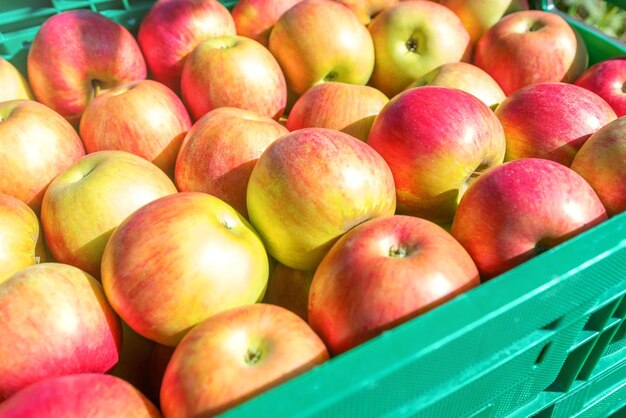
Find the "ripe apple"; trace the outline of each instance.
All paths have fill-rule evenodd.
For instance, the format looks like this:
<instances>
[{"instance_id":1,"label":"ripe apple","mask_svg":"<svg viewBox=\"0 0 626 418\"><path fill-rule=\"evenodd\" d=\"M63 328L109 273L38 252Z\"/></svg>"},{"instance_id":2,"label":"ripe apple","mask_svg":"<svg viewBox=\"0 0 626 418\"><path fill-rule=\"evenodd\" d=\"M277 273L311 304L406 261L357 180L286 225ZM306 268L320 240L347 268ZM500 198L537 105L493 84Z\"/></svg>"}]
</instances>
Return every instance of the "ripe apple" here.
<instances>
[{"instance_id":1,"label":"ripe apple","mask_svg":"<svg viewBox=\"0 0 626 418\"><path fill-rule=\"evenodd\" d=\"M309 271L295 270L279 263L277 263L269 277L268 286L263 301L265 303L281 306L293 312L307 322L307 312L310 286L313 278L314 271Z\"/></svg>"},{"instance_id":2,"label":"ripe apple","mask_svg":"<svg viewBox=\"0 0 626 418\"><path fill-rule=\"evenodd\" d=\"M265 47L269 47L269 36L272 28L278 19L290 8L302 0L238 0L232 10L232 17L235 23L238 35L254 39Z\"/></svg>"},{"instance_id":3,"label":"ripe apple","mask_svg":"<svg viewBox=\"0 0 626 418\"><path fill-rule=\"evenodd\" d=\"M391 7L398 3L399 0L334 0L344 5L354 12L364 25L368 25L375 16L386 8Z\"/></svg>"},{"instance_id":4,"label":"ripe apple","mask_svg":"<svg viewBox=\"0 0 626 418\"><path fill-rule=\"evenodd\" d=\"M77 125L85 108L90 101L101 92L123 83L146 78L146 64L136 40L126 28L101 14L87 10L76 9L54 15L46 20L39 29L30 47L28 58L28 76L34 94L37 100L53 109L73 124Z\"/></svg>"},{"instance_id":5,"label":"ripe apple","mask_svg":"<svg viewBox=\"0 0 626 418\"><path fill-rule=\"evenodd\" d=\"M451 233L467 250L476 264L483 280L492 278L522 263L607 219L606 211L593 189L582 177L568 167L550 160L531 158L524 158L506 163L487 172L473 183L462 198L452 225Z\"/></svg>"},{"instance_id":6,"label":"ripe apple","mask_svg":"<svg viewBox=\"0 0 626 418\"><path fill-rule=\"evenodd\" d=\"M618 117L626 115L626 59L622 58L613 58L597 63L586 70L575 82L576 85L587 89L597 94L605 100L613 109Z\"/></svg>"},{"instance_id":7,"label":"ripe apple","mask_svg":"<svg viewBox=\"0 0 626 418\"><path fill-rule=\"evenodd\" d=\"M374 123L367 143L384 158L393 173L397 196L398 212L424 218L442 224L451 222L460 198L467 187L475 178L503 161L505 149L504 131L496 116L484 103L470 94L453 88L424 86L406 90L391 100L379 114Z\"/></svg>"},{"instance_id":8,"label":"ripe apple","mask_svg":"<svg viewBox=\"0 0 626 418\"><path fill-rule=\"evenodd\" d=\"M32 100L33 98L32 93L27 81L24 77L11 62L0 57L0 102L19 99Z\"/></svg>"},{"instance_id":9,"label":"ripe apple","mask_svg":"<svg viewBox=\"0 0 626 418\"><path fill-rule=\"evenodd\" d=\"M13 197L0 194L0 284L16 272L37 262L37 247L39 236L39 222L37 217L30 207L23 202Z\"/></svg>"},{"instance_id":10,"label":"ripe apple","mask_svg":"<svg viewBox=\"0 0 626 418\"><path fill-rule=\"evenodd\" d=\"M286 128L274 120L243 109L223 107L212 111L196 122L184 140L177 158L175 177L176 185L181 192L190 191L209 193L225 201L247 219L246 192L250 175L259 157L269 144L289 132Z\"/></svg>"},{"instance_id":11,"label":"ripe apple","mask_svg":"<svg viewBox=\"0 0 626 418\"><path fill-rule=\"evenodd\" d=\"M200 43L187 58L182 71L181 85L182 97L193 118L197 120L205 114L218 107L235 107L253 111L263 116L279 119L284 112L287 100L287 92L285 78L277 61L267 49L254 40L241 36L222 36L208 39Z\"/></svg>"},{"instance_id":12,"label":"ripe apple","mask_svg":"<svg viewBox=\"0 0 626 418\"><path fill-rule=\"evenodd\" d=\"M505 160L509 161L520 158L543 158L552 160L567 166L570 165L576 153L588 138L599 129L616 118L615 112L611 108L601 97L581 87L565 83L536 83L520 89L507 98L495 111L504 129L507 144Z\"/></svg>"},{"instance_id":13,"label":"ripe apple","mask_svg":"<svg viewBox=\"0 0 626 418\"><path fill-rule=\"evenodd\" d=\"M0 102L0 159L0 193L12 196L26 203L39 215L42 197L51 180L78 160L86 153L77 133L65 119L48 107L37 102L29 100L16 100L12 101Z\"/></svg>"},{"instance_id":14,"label":"ripe apple","mask_svg":"<svg viewBox=\"0 0 626 418\"><path fill-rule=\"evenodd\" d=\"M333 129L345 132L366 142L370 130L376 116L389 100L383 93L372 87L336 82L326 82L313 87L303 94L295 103L288 116L286 126L290 131L310 127L317 127Z\"/></svg>"},{"instance_id":15,"label":"ripe apple","mask_svg":"<svg viewBox=\"0 0 626 418\"><path fill-rule=\"evenodd\" d=\"M471 51L470 38L458 17L449 9L439 4L428 1L415 0L402 2L383 11L374 18L369 26L375 49L375 66L369 83L391 98L405 89L411 82L445 63L467 60Z\"/></svg>"},{"instance_id":16,"label":"ripe apple","mask_svg":"<svg viewBox=\"0 0 626 418\"><path fill-rule=\"evenodd\" d=\"M56 260L80 268L96 278L100 278L100 265L105 246L114 229L133 212L147 203L166 195L175 194L177 190L173 183L160 169L148 161L129 152L109 150L88 154L54 179L48 188L43 200L41 215L43 229L50 252Z\"/></svg>"},{"instance_id":17,"label":"ripe apple","mask_svg":"<svg viewBox=\"0 0 626 418\"><path fill-rule=\"evenodd\" d=\"M338 354L346 351L403 322L435 307L480 283L476 266L464 248L445 230L432 222L412 216L395 215L366 221L349 231L336 242L315 271L310 291L308 310L309 323L327 345L331 353Z\"/></svg>"},{"instance_id":18,"label":"ripe apple","mask_svg":"<svg viewBox=\"0 0 626 418\"><path fill-rule=\"evenodd\" d=\"M180 145L191 125L191 121L183 103L174 92L162 84L151 80L144 80L128 83L118 86L96 97L86 108L80 122L80 135L88 153L106 150L118 150L127 151L149 160L173 178L175 162Z\"/></svg>"},{"instance_id":19,"label":"ripe apple","mask_svg":"<svg viewBox=\"0 0 626 418\"><path fill-rule=\"evenodd\" d=\"M117 363L121 346L121 331L119 319L107 301L100 285L95 279L77 268L68 265L53 263L44 263L24 268L0 284L0 359L0 402L28 385L48 377L79 373L105 373Z\"/></svg>"},{"instance_id":20,"label":"ripe apple","mask_svg":"<svg viewBox=\"0 0 626 418\"><path fill-rule=\"evenodd\" d=\"M0 405L0 418L26 418L54 416L68 418L99 418L122 417L145 418L161 418L160 413L152 403L140 392L130 384L119 378L104 374L86 373L55 377L45 379L27 387Z\"/></svg>"},{"instance_id":21,"label":"ripe apple","mask_svg":"<svg viewBox=\"0 0 626 418\"><path fill-rule=\"evenodd\" d=\"M572 27L558 14L537 10L515 12L506 16L485 32L476 45L473 62L492 76L502 88L507 96L529 84L541 82L574 82L587 67L588 53L585 44Z\"/></svg>"},{"instance_id":22,"label":"ripe apple","mask_svg":"<svg viewBox=\"0 0 626 418\"><path fill-rule=\"evenodd\" d=\"M180 79L184 63L187 57L200 42L211 37L235 35L237 31L229 10L216 0L158 0L150 9L141 22L138 32L137 39L145 57L149 71L153 79L164 84L178 94L180 93Z\"/></svg>"},{"instance_id":23,"label":"ripe apple","mask_svg":"<svg viewBox=\"0 0 626 418\"><path fill-rule=\"evenodd\" d=\"M268 260L263 244L246 220L231 207L216 197L199 192L183 192L155 200L134 212L115 230L106 247L102 261L102 282L108 299L124 321L135 331L144 337L165 345L176 346L190 329L207 318L227 309L257 302L262 299L268 279Z\"/></svg>"},{"instance_id":24,"label":"ripe apple","mask_svg":"<svg viewBox=\"0 0 626 418\"><path fill-rule=\"evenodd\" d=\"M167 367L161 389L161 405L164 415L169 418L204 416L213 416L230 408L259 393L300 374L328 360L328 353L322 341L301 318L284 308L267 304L255 304L226 311L207 319L191 331L177 347Z\"/></svg>"},{"instance_id":25,"label":"ripe apple","mask_svg":"<svg viewBox=\"0 0 626 418\"><path fill-rule=\"evenodd\" d=\"M393 214L396 206L395 192L392 174L384 160L370 146L351 136L341 132L324 128L305 128L286 135L273 142L260 157L251 174L247 191L247 204L250 221L259 233L267 247L268 253L279 262L289 267L300 270L313 270L336 239L352 227L368 219Z\"/></svg>"},{"instance_id":26,"label":"ripe apple","mask_svg":"<svg viewBox=\"0 0 626 418\"><path fill-rule=\"evenodd\" d=\"M302 94L311 87L324 81L336 81L364 85L369 81L374 65L374 48L371 37L366 28L348 8L331 0L304 0L287 10L274 25L269 38L269 49L280 65L286 78L288 88L297 96Z\"/></svg>"}]
</instances>

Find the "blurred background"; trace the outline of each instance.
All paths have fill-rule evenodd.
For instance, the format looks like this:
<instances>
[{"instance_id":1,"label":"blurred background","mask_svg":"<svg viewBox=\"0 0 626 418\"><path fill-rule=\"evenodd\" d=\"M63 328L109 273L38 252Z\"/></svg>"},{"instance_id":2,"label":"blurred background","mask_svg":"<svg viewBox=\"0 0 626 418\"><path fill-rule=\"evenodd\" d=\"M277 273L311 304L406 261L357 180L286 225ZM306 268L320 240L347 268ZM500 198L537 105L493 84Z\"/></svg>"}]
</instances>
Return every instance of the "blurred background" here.
<instances>
[{"instance_id":1,"label":"blurred background","mask_svg":"<svg viewBox=\"0 0 626 418\"><path fill-rule=\"evenodd\" d=\"M589 24L594 26L611 36L618 38L622 41L626 42L626 11L618 7L601 0L553 0L556 7L572 16L582 20Z\"/></svg>"}]
</instances>

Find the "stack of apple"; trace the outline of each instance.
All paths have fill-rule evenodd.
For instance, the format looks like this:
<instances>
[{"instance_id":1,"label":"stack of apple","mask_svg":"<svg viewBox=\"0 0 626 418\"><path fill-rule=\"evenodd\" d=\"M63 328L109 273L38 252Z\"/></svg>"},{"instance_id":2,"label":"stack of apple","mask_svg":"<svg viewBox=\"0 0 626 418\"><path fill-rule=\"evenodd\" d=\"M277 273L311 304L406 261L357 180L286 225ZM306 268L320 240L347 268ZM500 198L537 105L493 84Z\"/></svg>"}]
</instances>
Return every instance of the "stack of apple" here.
<instances>
[{"instance_id":1,"label":"stack of apple","mask_svg":"<svg viewBox=\"0 0 626 418\"><path fill-rule=\"evenodd\" d=\"M587 69L588 54L579 37L559 15L530 10L524 0L241 0L231 12L216 0L157 0L142 21L136 37L114 21L88 10L67 11L49 18L38 31L29 51L27 74L20 74L7 60L0 63L0 417L61 416L148 416L185 417L217 414L458 295L626 209L626 121L617 117L626 114L626 60L610 59Z\"/></svg>"}]
</instances>

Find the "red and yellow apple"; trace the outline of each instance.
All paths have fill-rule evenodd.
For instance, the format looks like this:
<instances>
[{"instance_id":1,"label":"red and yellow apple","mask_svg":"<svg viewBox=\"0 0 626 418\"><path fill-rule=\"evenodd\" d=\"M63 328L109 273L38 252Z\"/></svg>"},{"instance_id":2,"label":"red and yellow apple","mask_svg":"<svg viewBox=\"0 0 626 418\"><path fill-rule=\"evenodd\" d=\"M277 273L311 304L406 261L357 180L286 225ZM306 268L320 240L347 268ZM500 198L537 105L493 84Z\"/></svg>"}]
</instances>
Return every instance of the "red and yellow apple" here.
<instances>
[{"instance_id":1,"label":"red and yellow apple","mask_svg":"<svg viewBox=\"0 0 626 418\"><path fill-rule=\"evenodd\" d=\"M0 102L19 99L32 100L33 98L32 92L28 83L24 77L11 62L0 57Z\"/></svg>"},{"instance_id":2,"label":"red and yellow apple","mask_svg":"<svg viewBox=\"0 0 626 418\"><path fill-rule=\"evenodd\" d=\"M40 234L39 221L36 215L28 205L21 201L11 196L0 194L0 284L7 279L13 274L26 267L37 263L37 247Z\"/></svg>"},{"instance_id":3,"label":"red and yellow apple","mask_svg":"<svg viewBox=\"0 0 626 418\"><path fill-rule=\"evenodd\" d=\"M260 43L265 47L269 47L269 37L271 30L278 19L290 8L302 0L238 0L232 10L232 17L235 23L238 35L244 36L255 40Z\"/></svg>"},{"instance_id":4,"label":"red and yellow apple","mask_svg":"<svg viewBox=\"0 0 626 418\"><path fill-rule=\"evenodd\" d=\"M618 117L626 115L626 59L622 57L610 59L597 63L586 70L575 82L576 85L587 89L595 93L604 99L613 109Z\"/></svg>"}]
</instances>

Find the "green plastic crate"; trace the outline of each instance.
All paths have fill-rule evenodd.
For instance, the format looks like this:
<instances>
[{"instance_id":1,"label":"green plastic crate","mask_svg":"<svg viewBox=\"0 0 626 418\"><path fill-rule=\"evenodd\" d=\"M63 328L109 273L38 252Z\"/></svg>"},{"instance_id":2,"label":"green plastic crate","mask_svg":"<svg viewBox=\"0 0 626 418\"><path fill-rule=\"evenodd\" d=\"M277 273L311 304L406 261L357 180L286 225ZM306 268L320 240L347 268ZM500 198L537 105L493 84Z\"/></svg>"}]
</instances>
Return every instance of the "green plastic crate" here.
<instances>
[{"instance_id":1,"label":"green plastic crate","mask_svg":"<svg viewBox=\"0 0 626 418\"><path fill-rule=\"evenodd\" d=\"M626 416L626 217L624 213L577 237L411 321L399 326L364 344L225 413L225 417L293 416L411 416L434 417L575 417ZM54 13L77 8L92 9L110 17L134 31L154 0L0 0L0 54L24 70L28 46L42 22ZM596 30L557 11L550 1L542 0L536 6L562 15L578 30L588 47L591 62L626 54L626 45L607 37ZM626 7L626 1L612 0L617 4ZM229 8L237 1L223 1Z\"/></svg>"}]
</instances>

